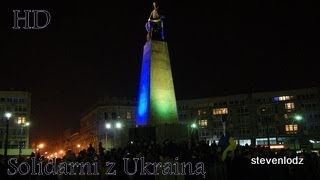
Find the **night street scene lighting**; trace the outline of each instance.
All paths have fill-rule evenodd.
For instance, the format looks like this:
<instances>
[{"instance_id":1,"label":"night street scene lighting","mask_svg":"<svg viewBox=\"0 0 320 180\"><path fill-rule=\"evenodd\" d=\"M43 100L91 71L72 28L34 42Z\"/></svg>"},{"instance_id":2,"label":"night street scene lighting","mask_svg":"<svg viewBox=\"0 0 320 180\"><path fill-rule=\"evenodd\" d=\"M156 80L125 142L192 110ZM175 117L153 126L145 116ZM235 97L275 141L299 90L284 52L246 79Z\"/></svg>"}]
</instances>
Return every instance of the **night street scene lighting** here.
<instances>
[{"instance_id":1,"label":"night street scene lighting","mask_svg":"<svg viewBox=\"0 0 320 180\"><path fill-rule=\"evenodd\" d=\"M6 124L5 139L5 146L4 155L4 159L7 160L8 152L8 142L9 126L9 122L12 115L12 114L8 112L6 113L5 114L6 120Z\"/></svg>"},{"instance_id":2,"label":"night street scene lighting","mask_svg":"<svg viewBox=\"0 0 320 180\"><path fill-rule=\"evenodd\" d=\"M320 59L319 7L306 1L296 1L271 3L247 2L232 0L228 1L214 1L210 4L201 2L155 1L110 1L107 5L103 2L61 2L49 1L21 3L14 1L4 3L0 6L1 62L0 79L0 179L148 179L201 179L224 180L247 179L281 180L292 179L320 179L320 88L319 67L315 65L314 60Z\"/></svg>"}]
</instances>

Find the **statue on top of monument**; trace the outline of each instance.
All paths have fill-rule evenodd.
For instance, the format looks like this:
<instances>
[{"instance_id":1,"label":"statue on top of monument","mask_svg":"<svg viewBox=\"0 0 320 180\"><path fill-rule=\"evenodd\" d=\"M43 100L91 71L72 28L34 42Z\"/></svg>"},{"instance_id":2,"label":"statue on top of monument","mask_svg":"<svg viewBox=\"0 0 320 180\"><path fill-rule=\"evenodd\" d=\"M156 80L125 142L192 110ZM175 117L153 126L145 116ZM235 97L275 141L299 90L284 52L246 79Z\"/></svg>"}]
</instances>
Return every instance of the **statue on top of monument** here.
<instances>
[{"instance_id":1,"label":"statue on top of monument","mask_svg":"<svg viewBox=\"0 0 320 180\"><path fill-rule=\"evenodd\" d=\"M152 40L150 39L160 40L164 40L164 36L163 23L164 16L161 16L160 12L159 11L159 7L157 3L155 2L153 2L153 8L154 8L151 13L145 26L146 29L148 33L147 34L147 41Z\"/></svg>"}]
</instances>

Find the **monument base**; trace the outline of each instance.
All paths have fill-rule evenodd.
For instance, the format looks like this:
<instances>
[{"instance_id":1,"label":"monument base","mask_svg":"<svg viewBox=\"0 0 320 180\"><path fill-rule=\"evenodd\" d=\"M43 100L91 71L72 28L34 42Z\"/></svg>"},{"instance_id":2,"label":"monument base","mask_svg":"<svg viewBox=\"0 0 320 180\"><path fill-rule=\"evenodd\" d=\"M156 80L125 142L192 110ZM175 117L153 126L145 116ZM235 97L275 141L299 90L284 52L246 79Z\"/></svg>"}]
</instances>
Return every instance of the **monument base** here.
<instances>
[{"instance_id":1,"label":"monument base","mask_svg":"<svg viewBox=\"0 0 320 180\"><path fill-rule=\"evenodd\" d=\"M178 142L188 140L188 139L190 135L190 130L187 125L179 124L159 124L161 125L153 126L147 126L137 127L129 129L129 137L131 140L150 141L150 140L158 143L162 143L166 140L171 139L173 139Z\"/></svg>"}]
</instances>

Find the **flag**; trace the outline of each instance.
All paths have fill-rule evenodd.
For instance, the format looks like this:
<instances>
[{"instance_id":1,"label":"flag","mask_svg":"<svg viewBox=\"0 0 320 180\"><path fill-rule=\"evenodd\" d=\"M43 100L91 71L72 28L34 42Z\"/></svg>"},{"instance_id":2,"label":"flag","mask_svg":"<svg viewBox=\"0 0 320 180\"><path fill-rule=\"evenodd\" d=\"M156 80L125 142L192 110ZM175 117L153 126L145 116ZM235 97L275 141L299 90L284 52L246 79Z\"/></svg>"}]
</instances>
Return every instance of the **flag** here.
<instances>
[{"instance_id":1,"label":"flag","mask_svg":"<svg viewBox=\"0 0 320 180\"><path fill-rule=\"evenodd\" d=\"M226 130L226 135L224 136L223 134L221 137L218 144L221 148L223 153L222 154L222 160L224 161L227 155L228 150L229 151L233 151L232 152L236 149L236 144L234 138L229 135L231 134L227 131Z\"/></svg>"}]
</instances>

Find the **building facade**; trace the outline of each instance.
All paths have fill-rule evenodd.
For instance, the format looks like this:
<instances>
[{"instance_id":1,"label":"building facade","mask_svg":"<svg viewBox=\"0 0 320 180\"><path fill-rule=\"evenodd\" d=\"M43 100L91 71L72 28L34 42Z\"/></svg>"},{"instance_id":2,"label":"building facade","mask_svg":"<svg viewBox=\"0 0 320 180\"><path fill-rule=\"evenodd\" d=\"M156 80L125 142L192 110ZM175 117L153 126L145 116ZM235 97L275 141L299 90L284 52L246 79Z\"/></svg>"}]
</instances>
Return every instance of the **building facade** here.
<instances>
[{"instance_id":1,"label":"building facade","mask_svg":"<svg viewBox=\"0 0 320 180\"><path fill-rule=\"evenodd\" d=\"M81 146L81 149L86 149L90 143L97 149L100 141L106 149L110 149L114 147L118 147L122 146L127 142L128 138L128 128L135 126L136 106L136 100L134 99L111 97L102 98L85 113L82 116L80 121L79 142L77 146Z\"/></svg>"},{"instance_id":2,"label":"building facade","mask_svg":"<svg viewBox=\"0 0 320 180\"><path fill-rule=\"evenodd\" d=\"M261 145L270 145L274 147L280 146L284 146L293 148L297 148L309 145L309 142L320 141L320 87L281 91L265 92L259 92L247 94L242 94L219 97L199 99L185 100L178 101L179 122L188 124L197 123L197 130L200 138L205 139L212 143L213 141L217 142L223 134L227 132L237 139L237 142L242 145L246 144Z\"/></svg>"},{"instance_id":3,"label":"building facade","mask_svg":"<svg viewBox=\"0 0 320 180\"><path fill-rule=\"evenodd\" d=\"M1 137L0 138L0 153L3 154L5 148L5 144L6 128L7 118L5 117L5 113L11 113L12 115L9 120L8 146L8 155L19 155L17 154L26 155L30 155L29 144L29 126L28 126L31 121L30 117L31 111L31 95L29 92L17 91L0 91L0 133Z\"/></svg>"},{"instance_id":4,"label":"building facade","mask_svg":"<svg viewBox=\"0 0 320 180\"><path fill-rule=\"evenodd\" d=\"M315 142L320 143L320 87L267 92L257 92L245 94L240 94L208 98L181 100L177 100L179 123L188 125L188 133L189 137L196 137L208 141L208 143L218 142L222 135L226 135L228 133L236 139L238 144L243 145L257 145L274 147L296 148L304 148ZM108 149L125 145L129 141L128 132L128 128L136 126L136 100L124 98L107 97L101 99L90 109L82 115L79 133L73 139L69 145L78 150L87 148L90 143L97 149L100 141Z\"/></svg>"}]
</instances>

